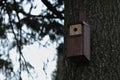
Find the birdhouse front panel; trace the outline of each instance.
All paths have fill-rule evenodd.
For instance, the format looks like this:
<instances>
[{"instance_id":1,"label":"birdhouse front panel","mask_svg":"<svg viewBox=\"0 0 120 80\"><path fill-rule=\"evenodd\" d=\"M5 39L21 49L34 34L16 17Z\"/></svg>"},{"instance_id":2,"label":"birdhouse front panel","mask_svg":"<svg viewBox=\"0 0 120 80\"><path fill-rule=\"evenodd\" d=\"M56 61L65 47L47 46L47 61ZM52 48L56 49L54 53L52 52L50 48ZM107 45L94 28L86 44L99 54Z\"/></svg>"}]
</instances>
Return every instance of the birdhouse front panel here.
<instances>
[{"instance_id":1,"label":"birdhouse front panel","mask_svg":"<svg viewBox=\"0 0 120 80\"><path fill-rule=\"evenodd\" d=\"M80 35L76 35L78 36L72 36L70 37L69 35L68 40L68 46L67 44L68 50L68 55L66 56L70 56L69 57L82 55L83 49L82 45L83 47L82 40L82 36Z\"/></svg>"},{"instance_id":2,"label":"birdhouse front panel","mask_svg":"<svg viewBox=\"0 0 120 80\"><path fill-rule=\"evenodd\" d=\"M75 25L71 25L70 27L69 34L70 36L74 36L82 34L82 25L81 24L77 24Z\"/></svg>"},{"instance_id":3,"label":"birdhouse front panel","mask_svg":"<svg viewBox=\"0 0 120 80\"><path fill-rule=\"evenodd\" d=\"M70 59L72 59L72 61L79 62L83 62L91 60L90 59L90 29L88 25L84 24L85 25L79 24L73 24L75 25L70 25L69 30L69 32L67 36L67 57Z\"/></svg>"}]
</instances>

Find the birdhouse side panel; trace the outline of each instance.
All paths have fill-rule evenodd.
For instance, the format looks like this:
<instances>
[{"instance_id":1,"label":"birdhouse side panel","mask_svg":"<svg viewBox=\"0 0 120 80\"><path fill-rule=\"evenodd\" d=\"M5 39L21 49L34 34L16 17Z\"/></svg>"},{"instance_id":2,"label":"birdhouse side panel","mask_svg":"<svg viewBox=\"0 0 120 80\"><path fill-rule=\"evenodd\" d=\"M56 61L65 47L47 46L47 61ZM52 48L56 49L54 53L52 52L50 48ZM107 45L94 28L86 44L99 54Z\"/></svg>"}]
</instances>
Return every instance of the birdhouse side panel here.
<instances>
[{"instance_id":1,"label":"birdhouse side panel","mask_svg":"<svg viewBox=\"0 0 120 80\"><path fill-rule=\"evenodd\" d=\"M85 25L84 28L84 54L87 59L90 60L90 30L89 26Z\"/></svg>"}]
</instances>

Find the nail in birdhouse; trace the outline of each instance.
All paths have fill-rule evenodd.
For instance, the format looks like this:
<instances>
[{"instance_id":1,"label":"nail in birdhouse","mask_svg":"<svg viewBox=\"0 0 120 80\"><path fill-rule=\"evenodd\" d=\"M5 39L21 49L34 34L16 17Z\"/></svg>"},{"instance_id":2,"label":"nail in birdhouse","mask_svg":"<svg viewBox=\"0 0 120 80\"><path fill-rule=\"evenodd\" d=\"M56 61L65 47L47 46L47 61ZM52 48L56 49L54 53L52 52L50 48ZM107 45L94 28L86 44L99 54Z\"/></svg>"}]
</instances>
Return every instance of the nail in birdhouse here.
<instances>
[{"instance_id":1,"label":"nail in birdhouse","mask_svg":"<svg viewBox=\"0 0 120 80\"><path fill-rule=\"evenodd\" d=\"M71 61L78 63L84 63L89 62L90 58L90 29L89 25L84 22L83 22L79 24L76 24L70 25L69 30L67 37L67 56L70 60Z\"/></svg>"}]
</instances>

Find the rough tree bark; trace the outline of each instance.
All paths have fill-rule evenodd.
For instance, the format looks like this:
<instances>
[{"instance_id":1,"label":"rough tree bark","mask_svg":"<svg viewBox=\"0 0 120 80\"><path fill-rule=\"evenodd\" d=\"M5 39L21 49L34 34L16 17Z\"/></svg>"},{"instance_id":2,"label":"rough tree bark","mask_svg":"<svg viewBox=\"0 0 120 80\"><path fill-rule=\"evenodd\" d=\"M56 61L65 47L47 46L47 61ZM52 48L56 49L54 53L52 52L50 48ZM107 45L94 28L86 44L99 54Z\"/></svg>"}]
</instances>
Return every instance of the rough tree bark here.
<instances>
[{"instance_id":1,"label":"rough tree bark","mask_svg":"<svg viewBox=\"0 0 120 80\"><path fill-rule=\"evenodd\" d=\"M82 10L86 11L87 14L86 19L86 23L87 21L90 25L91 31L91 60L89 64L87 65L79 65L72 63L68 60L65 58L63 62L61 62L62 66L62 67L60 71L61 72L63 73L58 73L58 76L63 74L62 79L60 79L60 76L58 80L120 80L120 40L120 0L65 0L65 27L68 27L68 25L76 23L78 23L79 19L79 12ZM65 53L66 55L66 50ZM66 43L65 44L66 46Z\"/></svg>"}]
</instances>

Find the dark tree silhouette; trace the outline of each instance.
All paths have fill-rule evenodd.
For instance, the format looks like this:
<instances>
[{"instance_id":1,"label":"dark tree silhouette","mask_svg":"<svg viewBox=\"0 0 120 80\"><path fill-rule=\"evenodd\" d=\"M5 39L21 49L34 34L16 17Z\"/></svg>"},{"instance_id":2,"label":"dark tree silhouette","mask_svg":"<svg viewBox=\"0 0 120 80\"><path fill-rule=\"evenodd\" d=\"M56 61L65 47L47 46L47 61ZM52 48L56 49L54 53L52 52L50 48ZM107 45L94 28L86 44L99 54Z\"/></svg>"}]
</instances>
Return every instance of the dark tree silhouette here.
<instances>
[{"instance_id":1,"label":"dark tree silhouette","mask_svg":"<svg viewBox=\"0 0 120 80\"><path fill-rule=\"evenodd\" d=\"M30 12L37 7L33 4L34 0L1 0L0 3L0 66L1 72L5 75L7 79L12 80L10 79L15 78L21 80L21 73L24 69L25 70L30 74L29 69L33 69L32 65L27 62L24 57L22 51L23 45L29 45L33 43L34 41L38 41L39 42L44 36L49 35L51 41L58 41L63 34L63 23L62 23L64 20L64 1L62 0L55 0L51 1L45 0L41 0L43 3L47 8L46 10L42 10L42 13L35 15L34 15ZM9 51L14 48L15 47L16 47L19 54L19 58L20 70L19 69L18 73L14 73L13 69L13 65L11 60L10 57ZM30 4L30 7L29 12L24 11L24 7L23 3ZM9 33L13 35L12 40L13 40L11 44L9 44L10 42L8 38L9 37ZM4 55L6 58L7 59L2 58ZM26 31L24 28L24 27L28 29ZM45 45L41 45L40 43L40 46L47 46ZM22 19L20 15L24 16L22 17ZM6 49L7 47L7 51Z\"/></svg>"},{"instance_id":2,"label":"dark tree silhouette","mask_svg":"<svg viewBox=\"0 0 120 80\"><path fill-rule=\"evenodd\" d=\"M65 0L65 27L67 28L71 24L79 23L79 17L80 11L85 11L86 13L86 22L90 25L91 33L91 59L88 65L82 65L76 64L71 62L64 56L66 53L66 48L64 54L62 57L64 59L61 59L58 77L56 80L119 80L120 78L120 56L120 1L118 0L78 0Z\"/></svg>"}]
</instances>

